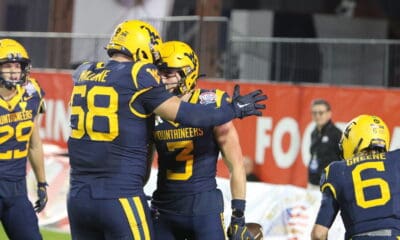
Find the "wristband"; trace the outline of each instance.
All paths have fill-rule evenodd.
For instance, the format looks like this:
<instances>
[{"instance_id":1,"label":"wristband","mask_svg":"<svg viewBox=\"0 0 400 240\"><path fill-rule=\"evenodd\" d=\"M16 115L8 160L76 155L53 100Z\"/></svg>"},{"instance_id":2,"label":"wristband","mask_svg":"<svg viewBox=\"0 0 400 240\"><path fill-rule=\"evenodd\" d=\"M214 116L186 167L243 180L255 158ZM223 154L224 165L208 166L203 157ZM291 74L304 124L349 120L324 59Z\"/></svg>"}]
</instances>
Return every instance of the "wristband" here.
<instances>
[{"instance_id":1,"label":"wristband","mask_svg":"<svg viewBox=\"0 0 400 240\"><path fill-rule=\"evenodd\" d=\"M240 210L244 212L245 208L246 201L245 200L237 199L233 199L231 202L231 208L234 209Z\"/></svg>"},{"instance_id":2,"label":"wristband","mask_svg":"<svg viewBox=\"0 0 400 240\"><path fill-rule=\"evenodd\" d=\"M37 186L40 188L41 187L47 187L48 186L47 182L38 182Z\"/></svg>"},{"instance_id":3,"label":"wristband","mask_svg":"<svg viewBox=\"0 0 400 240\"><path fill-rule=\"evenodd\" d=\"M232 214L236 217L243 217L244 214L246 201L245 200L237 199L233 199L231 202Z\"/></svg>"}]
</instances>

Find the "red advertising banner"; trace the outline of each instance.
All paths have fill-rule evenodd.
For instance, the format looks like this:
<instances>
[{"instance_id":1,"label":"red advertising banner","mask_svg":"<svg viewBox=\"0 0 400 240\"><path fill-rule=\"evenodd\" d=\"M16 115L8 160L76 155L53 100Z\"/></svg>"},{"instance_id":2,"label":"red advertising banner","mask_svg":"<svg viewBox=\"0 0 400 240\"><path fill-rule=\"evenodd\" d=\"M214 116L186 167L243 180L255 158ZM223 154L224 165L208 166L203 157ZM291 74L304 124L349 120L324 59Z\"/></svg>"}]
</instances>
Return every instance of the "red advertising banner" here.
<instances>
[{"instance_id":1,"label":"red advertising banner","mask_svg":"<svg viewBox=\"0 0 400 240\"><path fill-rule=\"evenodd\" d=\"M70 72L63 73L45 72L34 72L30 75L37 80L45 92L46 108L46 113L41 119L41 136L45 142L56 144L62 147L66 147L66 142L69 135L69 115L68 108L69 100L72 90L73 84Z\"/></svg>"},{"instance_id":2,"label":"red advertising banner","mask_svg":"<svg viewBox=\"0 0 400 240\"><path fill-rule=\"evenodd\" d=\"M307 180L307 167L310 156L309 155L310 134L313 128L310 111L310 104L314 98L324 98L332 104L333 120L341 129L351 119L361 114L372 114L382 117L386 122L391 130L391 149L400 147L400 114L394 112L400 108L400 89L386 89L354 87L343 87L312 85L299 85L272 83L253 83L222 81L199 81L199 87L211 89L218 88L227 91L230 95L233 91L234 84L239 83L241 87L241 93L246 93L260 88L268 95L267 108L261 117L251 117L241 120L233 121L239 133L243 154L249 157L255 161L255 173L261 180L269 183L286 184L292 184L305 187ZM41 118L41 135L46 142L54 143L65 148L69 133L68 121L69 116L68 109L68 103L72 87L72 81L70 73L55 73L37 72L32 74L38 81L46 92L47 114ZM227 176L227 170L219 162L218 175Z\"/></svg>"}]
</instances>

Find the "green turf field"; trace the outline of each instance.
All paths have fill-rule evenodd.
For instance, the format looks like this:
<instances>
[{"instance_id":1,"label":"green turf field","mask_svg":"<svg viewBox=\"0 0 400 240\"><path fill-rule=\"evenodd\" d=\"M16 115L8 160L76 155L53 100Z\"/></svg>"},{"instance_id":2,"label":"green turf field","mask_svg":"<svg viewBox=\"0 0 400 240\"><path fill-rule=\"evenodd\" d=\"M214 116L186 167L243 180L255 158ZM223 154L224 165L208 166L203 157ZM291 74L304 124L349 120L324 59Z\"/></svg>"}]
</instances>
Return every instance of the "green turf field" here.
<instances>
[{"instance_id":1,"label":"green turf field","mask_svg":"<svg viewBox=\"0 0 400 240\"><path fill-rule=\"evenodd\" d=\"M42 237L43 235L43 240L71 240L71 238L69 234L52 231L44 229L41 229ZM0 239L3 240L9 240L6 235L1 224L0 225Z\"/></svg>"}]
</instances>

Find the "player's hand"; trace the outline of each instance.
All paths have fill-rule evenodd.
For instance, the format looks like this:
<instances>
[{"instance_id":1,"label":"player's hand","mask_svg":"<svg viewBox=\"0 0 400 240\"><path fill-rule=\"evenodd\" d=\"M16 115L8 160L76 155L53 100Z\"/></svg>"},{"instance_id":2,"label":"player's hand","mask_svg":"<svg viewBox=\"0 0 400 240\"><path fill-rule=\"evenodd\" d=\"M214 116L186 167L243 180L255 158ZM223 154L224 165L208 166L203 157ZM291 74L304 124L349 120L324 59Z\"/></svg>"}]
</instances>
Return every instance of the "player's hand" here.
<instances>
[{"instance_id":1,"label":"player's hand","mask_svg":"<svg viewBox=\"0 0 400 240\"><path fill-rule=\"evenodd\" d=\"M229 240L254 240L253 236L251 234L247 228L245 224L245 218L243 217L238 217L232 216L231 218L231 222L227 230L227 235Z\"/></svg>"},{"instance_id":2,"label":"player's hand","mask_svg":"<svg viewBox=\"0 0 400 240\"><path fill-rule=\"evenodd\" d=\"M46 205L48 200L47 193L47 189L46 189L48 185L45 181L44 183L39 182L37 186L38 187L37 191L38 199L35 203L34 210L39 213L40 212L44 209Z\"/></svg>"},{"instance_id":3,"label":"player's hand","mask_svg":"<svg viewBox=\"0 0 400 240\"><path fill-rule=\"evenodd\" d=\"M258 110L260 109L265 109L266 105L265 104L261 104L262 101L267 99L267 97L261 90L257 90L252 92L245 95L240 95L240 87L239 85L235 85L233 94L232 99L232 104L234 108L236 118L240 118L241 119L247 116L251 116L253 115L260 116L262 115L261 111Z\"/></svg>"}]
</instances>

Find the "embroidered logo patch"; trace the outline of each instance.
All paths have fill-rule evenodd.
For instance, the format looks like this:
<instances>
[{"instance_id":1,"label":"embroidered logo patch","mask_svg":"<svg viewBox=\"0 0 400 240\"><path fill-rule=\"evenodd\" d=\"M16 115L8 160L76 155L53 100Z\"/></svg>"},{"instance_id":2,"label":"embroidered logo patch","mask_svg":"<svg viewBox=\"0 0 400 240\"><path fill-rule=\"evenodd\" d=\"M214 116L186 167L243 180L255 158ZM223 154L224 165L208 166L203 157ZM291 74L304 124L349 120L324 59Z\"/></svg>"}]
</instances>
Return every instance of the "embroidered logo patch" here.
<instances>
[{"instance_id":1,"label":"embroidered logo patch","mask_svg":"<svg viewBox=\"0 0 400 240\"><path fill-rule=\"evenodd\" d=\"M201 93L199 97L200 101L200 104L206 104L204 105L211 104L212 104L216 102L216 96L215 92L203 92L205 93Z\"/></svg>"}]
</instances>

